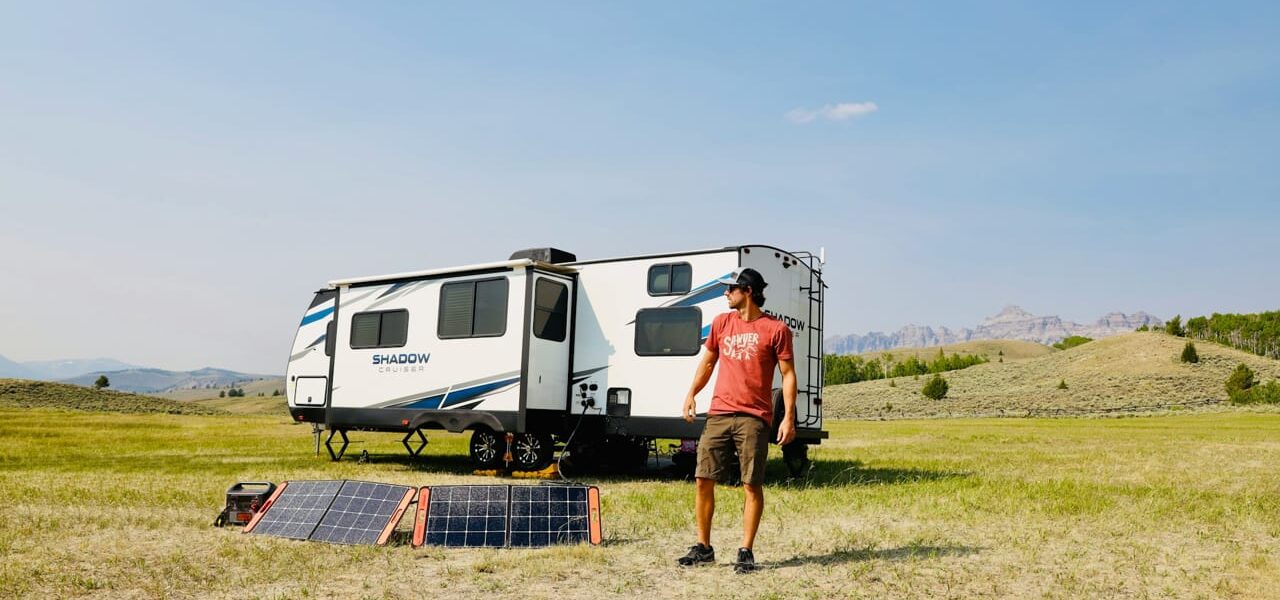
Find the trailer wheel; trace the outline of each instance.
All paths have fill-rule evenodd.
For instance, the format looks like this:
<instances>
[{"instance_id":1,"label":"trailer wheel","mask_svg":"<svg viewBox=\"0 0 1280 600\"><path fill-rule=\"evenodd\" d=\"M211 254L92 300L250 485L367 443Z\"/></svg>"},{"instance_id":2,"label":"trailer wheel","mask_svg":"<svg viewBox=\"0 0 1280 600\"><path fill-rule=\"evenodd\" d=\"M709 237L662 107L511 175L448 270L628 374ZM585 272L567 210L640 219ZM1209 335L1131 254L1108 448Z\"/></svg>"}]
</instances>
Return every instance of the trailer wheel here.
<instances>
[{"instance_id":1,"label":"trailer wheel","mask_svg":"<svg viewBox=\"0 0 1280 600\"><path fill-rule=\"evenodd\" d=\"M512 465L516 470L535 471L543 469L550 465L554 457L554 445L551 436L527 432L516 434L511 446Z\"/></svg>"},{"instance_id":2,"label":"trailer wheel","mask_svg":"<svg viewBox=\"0 0 1280 600\"><path fill-rule=\"evenodd\" d=\"M773 423L770 430L770 438L771 442L777 440L778 434L782 419L785 414L785 404L782 389L774 389L772 393L773 407ZM792 425L796 425L795 419L793 415Z\"/></svg>"},{"instance_id":3,"label":"trailer wheel","mask_svg":"<svg viewBox=\"0 0 1280 600\"><path fill-rule=\"evenodd\" d=\"M782 446L784 462L788 468L790 473L793 478L801 478L807 475L811 465L810 459L808 457L808 445L796 441L790 443Z\"/></svg>"},{"instance_id":4,"label":"trailer wheel","mask_svg":"<svg viewBox=\"0 0 1280 600\"><path fill-rule=\"evenodd\" d=\"M470 443L470 456L477 469L487 470L501 467L506 449L505 436L487 428L479 428L473 432Z\"/></svg>"}]
</instances>

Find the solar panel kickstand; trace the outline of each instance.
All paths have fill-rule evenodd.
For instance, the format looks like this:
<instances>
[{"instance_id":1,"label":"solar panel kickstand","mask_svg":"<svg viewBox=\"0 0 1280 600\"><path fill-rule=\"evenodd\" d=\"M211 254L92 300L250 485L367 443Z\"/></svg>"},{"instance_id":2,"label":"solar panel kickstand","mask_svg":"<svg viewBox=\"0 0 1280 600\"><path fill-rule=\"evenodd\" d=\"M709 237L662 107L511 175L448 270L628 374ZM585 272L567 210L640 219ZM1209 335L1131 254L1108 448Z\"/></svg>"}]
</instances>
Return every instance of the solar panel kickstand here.
<instances>
[{"instance_id":1,"label":"solar panel kickstand","mask_svg":"<svg viewBox=\"0 0 1280 600\"><path fill-rule=\"evenodd\" d=\"M407 433L402 440L402 443L411 456L414 457L418 456L426 446L428 442L427 438L420 428L419 429L415 429ZM422 442L414 449L410 444L410 438L416 433Z\"/></svg>"},{"instance_id":2,"label":"solar panel kickstand","mask_svg":"<svg viewBox=\"0 0 1280 600\"><path fill-rule=\"evenodd\" d=\"M325 442L325 445L333 461L338 461L343 455L348 446L349 442L346 431L342 429L332 429ZM336 454L331 444L333 438L335 434L341 435L342 443Z\"/></svg>"}]
</instances>

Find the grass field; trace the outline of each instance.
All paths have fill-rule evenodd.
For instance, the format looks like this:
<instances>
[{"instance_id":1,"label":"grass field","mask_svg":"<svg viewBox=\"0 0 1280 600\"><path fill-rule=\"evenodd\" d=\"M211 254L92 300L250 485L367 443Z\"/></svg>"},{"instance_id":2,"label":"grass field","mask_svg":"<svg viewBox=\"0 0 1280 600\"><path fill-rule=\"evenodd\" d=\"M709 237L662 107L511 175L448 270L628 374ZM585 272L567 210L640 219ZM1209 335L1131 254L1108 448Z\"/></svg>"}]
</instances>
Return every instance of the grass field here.
<instances>
[{"instance_id":1,"label":"grass field","mask_svg":"<svg viewBox=\"0 0 1280 600\"><path fill-rule=\"evenodd\" d=\"M815 469L807 482L781 482L785 467L773 461L757 555L765 570L737 577L728 565L738 538L740 493L722 488L714 538L722 564L682 571L672 562L693 539L691 483L656 476L589 479L602 488L605 545L535 550L414 550L399 540L391 548L349 547L248 536L211 526L227 486L239 480L349 478L417 485L494 482L469 474L462 435L434 435L423 460L408 460L393 434L354 434L353 454L367 448L373 461L335 463L314 455L309 428L275 416L127 414L2 408L0 418L0 589L21 597L342 597L593 597L622 594L655 597L826 598L830 597L1241 598L1275 597L1280 587L1280 415L1238 412L1124 419L990 419L830 423L832 438L814 451Z\"/></svg>"}]
</instances>

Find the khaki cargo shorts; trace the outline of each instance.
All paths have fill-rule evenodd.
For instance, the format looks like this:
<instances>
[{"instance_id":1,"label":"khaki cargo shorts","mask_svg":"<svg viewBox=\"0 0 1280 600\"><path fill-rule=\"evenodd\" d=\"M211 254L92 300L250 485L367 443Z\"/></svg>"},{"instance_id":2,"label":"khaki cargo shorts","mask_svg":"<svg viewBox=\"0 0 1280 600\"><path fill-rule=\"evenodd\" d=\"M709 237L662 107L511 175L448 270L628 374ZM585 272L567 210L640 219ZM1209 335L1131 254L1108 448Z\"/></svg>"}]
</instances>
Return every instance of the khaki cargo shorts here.
<instances>
[{"instance_id":1,"label":"khaki cargo shorts","mask_svg":"<svg viewBox=\"0 0 1280 600\"><path fill-rule=\"evenodd\" d=\"M770 427L760 418L742 414L722 414L708 416L698 445L695 477L715 480L726 484L730 479L731 469L736 464L740 470L741 481L745 484L759 485L763 483L769 445Z\"/></svg>"}]
</instances>

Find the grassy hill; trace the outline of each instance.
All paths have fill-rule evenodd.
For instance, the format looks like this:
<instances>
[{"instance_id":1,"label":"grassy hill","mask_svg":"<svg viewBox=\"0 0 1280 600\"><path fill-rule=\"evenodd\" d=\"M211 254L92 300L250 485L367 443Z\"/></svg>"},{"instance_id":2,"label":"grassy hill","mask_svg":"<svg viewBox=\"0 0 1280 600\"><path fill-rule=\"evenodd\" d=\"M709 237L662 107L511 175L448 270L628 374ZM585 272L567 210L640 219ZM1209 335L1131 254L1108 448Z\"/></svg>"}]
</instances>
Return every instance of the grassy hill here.
<instances>
[{"instance_id":1,"label":"grassy hill","mask_svg":"<svg viewBox=\"0 0 1280 600\"><path fill-rule=\"evenodd\" d=\"M23 408L40 408L135 413L156 413L199 415L226 414L220 408L176 401L106 389L100 390L62 383L14 379L0 379L0 407Z\"/></svg>"},{"instance_id":2,"label":"grassy hill","mask_svg":"<svg viewBox=\"0 0 1280 600\"><path fill-rule=\"evenodd\" d=\"M265 415L288 416L287 400L283 395L274 397L268 396L247 396L243 397L209 398L181 402L212 408L234 414L253 415Z\"/></svg>"},{"instance_id":3,"label":"grassy hill","mask_svg":"<svg viewBox=\"0 0 1280 600\"><path fill-rule=\"evenodd\" d=\"M946 399L934 402L918 394L928 377L895 379L895 388L886 380L831 386L825 390L824 416L839 418L886 418L1047 414L1097 414L1167 410L1169 404L1193 406L1213 400L1226 401L1223 383L1237 363L1247 363L1256 373L1259 382L1280 378L1280 362L1212 343L1197 343L1201 363L1184 365L1178 359L1186 340L1158 333L1133 333L1095 341L1064 351L1050 351L1038 357L1014 360L1006 350L1006 363L992 362L945 374L951 388ZM1068 389L1057 389L1059 382L1065 380Z\"/></svg>"},{"instance_id":4,"label":"grassy hill","mask_svg":"<svg viewBox=\"0 0 1280 600\"><path fill-rule=\"evenodd\" d=\"M273 377L217 387L208 388L180 389L152 394L157 397L182 401L218 399L220 392L225 392L233 387L244 390L246 398L251 397L257 397L259 393L266 397L271 397L273 392L278 391L281 395L277 397L280 402L284 402L285 383L283 377Z\"/></svg>"},{"instance_id":5,"label":"grassy hill","mask_svg":"<svg viewBox=\"0 0 1280 600\"><path fill-rule=\"evenodd\" d=\"M859 355L868 360L881 358L886 352L893 355L895 361L914 356L923 360L929 360L935 357L941 348L946 354L981 355L995 362L1003 354L1005 361L1036 358L1057 352L1055 348L1033 342L1018 340L978 340L954 344L922 348L899 348L886 351L865 352Z\"/></svg>"}]
</instances>

